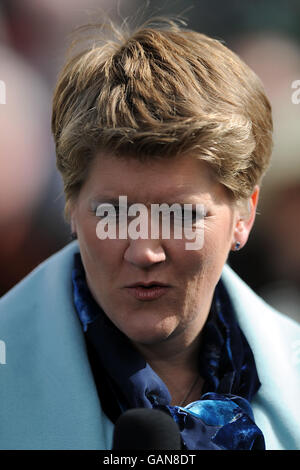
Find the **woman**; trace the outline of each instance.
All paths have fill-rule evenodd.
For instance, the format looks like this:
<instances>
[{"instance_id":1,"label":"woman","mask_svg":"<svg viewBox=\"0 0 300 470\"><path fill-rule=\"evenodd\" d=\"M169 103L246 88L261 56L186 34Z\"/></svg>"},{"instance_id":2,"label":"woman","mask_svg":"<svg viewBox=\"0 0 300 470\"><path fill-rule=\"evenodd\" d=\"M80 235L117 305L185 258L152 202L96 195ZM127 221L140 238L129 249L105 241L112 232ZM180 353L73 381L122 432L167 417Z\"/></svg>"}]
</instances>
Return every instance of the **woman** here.
<instances>
[{"instance_id":1,"label":"woman","mask_svg":"<svg viewBox=\"0 0 300 470\"><path fill-rule=\"evenodd\" d=\"M253 226L261 181L269 163L272 144L272 122L270 106L259 79L238 57L218 41L166 21L158 25L147 24L130 35L112 28L115 35L106 39L102 29L95 27L94 42L69 58L60 76L54 93L52 127L57 153L57 164L63 178L66 200L66 216L76 240L40 266L1 300L1 338L6 344L7 362L1 371L1 447L31 449L111 449L114 425L121 414L131 408L155 408L169 414L178 425L184 449L296 449L300 442L299 407L296 399L299 385L299 361L293 359L293 346L299 342L300 327L273 310L252 292L226 263L229 253L243 248ZM145 227L153 227L157 221L149 210L159 206L170 218L162 218L157 237L145 233ZM180 238L174 235L177 226L187 228ZM186 243L194 237L199 243L188 249ZM134 204L138 204L144 218L139 218ZM173 203L183 211L172 211ZM163 236L164 228L169 229L169 235Z\"/></svg>"}]
</instances>

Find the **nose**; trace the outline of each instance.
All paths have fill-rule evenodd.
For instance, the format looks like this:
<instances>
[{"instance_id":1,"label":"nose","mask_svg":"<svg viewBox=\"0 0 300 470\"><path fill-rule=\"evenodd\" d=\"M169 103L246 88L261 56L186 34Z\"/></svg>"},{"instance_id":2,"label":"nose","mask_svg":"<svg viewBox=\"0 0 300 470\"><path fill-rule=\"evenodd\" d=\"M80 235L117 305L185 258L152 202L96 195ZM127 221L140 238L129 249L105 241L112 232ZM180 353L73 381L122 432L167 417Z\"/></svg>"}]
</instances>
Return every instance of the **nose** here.
<instances>
[{"instance_id":1,"label":"nose","mask_svg":"<svg viewBox=\"0 0 300 470\"><path fill-rule=\"evenodd\" d=\"M160 240L144 239L139 238L135 240L131 239L127 248L124 255L124 259L130 263L138 267L143 268L147 268L151 266L166 261L166 254Z\"/></svg>"}]
</instances>

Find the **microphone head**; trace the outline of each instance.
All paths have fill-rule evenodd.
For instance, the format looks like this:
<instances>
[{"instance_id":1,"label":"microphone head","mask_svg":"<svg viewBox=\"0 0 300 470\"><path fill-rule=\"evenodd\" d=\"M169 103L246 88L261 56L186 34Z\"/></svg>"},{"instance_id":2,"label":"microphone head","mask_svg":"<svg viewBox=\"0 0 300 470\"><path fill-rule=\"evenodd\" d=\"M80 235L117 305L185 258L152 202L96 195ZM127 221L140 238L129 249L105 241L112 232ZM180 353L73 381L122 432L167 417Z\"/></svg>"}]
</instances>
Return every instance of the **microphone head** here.
<instances>
[{"instance_id":1,"label":"microphone head","mask_svg":"<svg viewBox=\"0 0 300 470\"><path fill-rule=\"evenodd\" d=\"M181 438L178 426L171 417L166 413L157 409L141 408L126 410L118 419L115 426L113 440L113 450L181 450Z\"/></svg>"}]
</instances>

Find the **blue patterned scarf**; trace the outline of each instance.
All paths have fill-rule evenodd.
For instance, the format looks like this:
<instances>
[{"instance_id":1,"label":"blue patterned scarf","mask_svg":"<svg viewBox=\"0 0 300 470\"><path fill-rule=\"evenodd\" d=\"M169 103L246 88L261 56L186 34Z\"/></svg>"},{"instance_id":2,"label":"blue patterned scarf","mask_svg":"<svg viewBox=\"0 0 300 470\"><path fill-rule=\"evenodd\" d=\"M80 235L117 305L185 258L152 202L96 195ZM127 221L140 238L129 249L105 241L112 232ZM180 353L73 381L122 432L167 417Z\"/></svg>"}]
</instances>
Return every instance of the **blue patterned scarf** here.
<instances>
[{"instance_id":1,"label":"blue patterned scarf","mask_svg":"<svg viewBox=\"0 0 300 470\"><path fill-rule=\"evenodd\" d=\"M93 298L87 285L80 254L76 252L72 274L74 304L84 331L90 361L101 403L105 413L115 422L119 415L128 409L141 407L161 409L171 415L179 427L184 448L191 450L250 450L265 449L264 437L261 431L255 424L250 402L260 385L252 352L235 319L230 300L221 280L216 287L210 313L202 332L202 339L199 355L199 373L204 379L203 395L196 401L184 407L170 405L171 397L165 384L144 359L124 334L116 328Z\"/></svg>"}]
</instances>

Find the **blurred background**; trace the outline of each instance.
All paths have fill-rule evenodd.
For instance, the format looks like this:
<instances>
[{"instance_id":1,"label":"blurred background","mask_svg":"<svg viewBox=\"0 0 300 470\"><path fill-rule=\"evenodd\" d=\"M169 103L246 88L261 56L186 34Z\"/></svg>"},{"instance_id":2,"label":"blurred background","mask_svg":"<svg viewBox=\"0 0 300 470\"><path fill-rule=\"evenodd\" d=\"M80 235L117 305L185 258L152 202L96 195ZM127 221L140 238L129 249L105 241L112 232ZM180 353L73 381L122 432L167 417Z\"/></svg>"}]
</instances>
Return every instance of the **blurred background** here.
<instances>
[{"instance_id":1,"label":"blurred background","mask_svg":"<svg viewBox=\"0 0 300 470\"><path fill-rule=\"evenodd\" d=\"M0 0L0 84L6 83L5 95L0 98L0 296L6 292L43 260L70 242L70 230L63 218L64 199L61 180L55 165L55 151L50 129L52 95L58 73L64 61L69 33L77 26L91 21L105 13L118 22L129 16L135 25L154 15L181 15L188 22L188 27L222 40L251 66L261 78L273 107L274 121L274 148L272 165L263 182L256 223L245 249L229 256L229 264L255 291L277 309L300 321L300 103L292 103L293 82L300 79L300 0L194 0L169 1L155 0Z\"/></svg>"}]
</instances>

